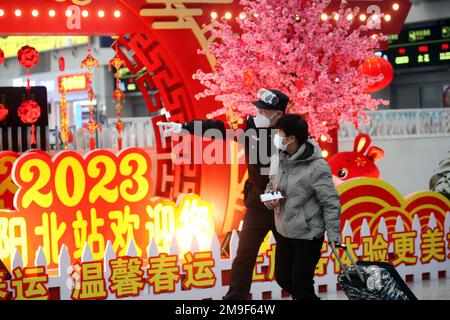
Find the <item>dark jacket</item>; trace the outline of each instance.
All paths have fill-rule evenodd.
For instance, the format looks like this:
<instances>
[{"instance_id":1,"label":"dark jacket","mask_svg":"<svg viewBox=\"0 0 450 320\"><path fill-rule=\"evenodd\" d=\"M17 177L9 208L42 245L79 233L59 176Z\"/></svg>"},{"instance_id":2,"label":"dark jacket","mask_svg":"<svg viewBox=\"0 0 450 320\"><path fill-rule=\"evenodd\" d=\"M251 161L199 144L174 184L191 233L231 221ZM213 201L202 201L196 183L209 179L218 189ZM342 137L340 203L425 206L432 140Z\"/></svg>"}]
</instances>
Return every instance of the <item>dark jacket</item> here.
<instances>
[{"instance_id":1,"label":"dark jacket","mask_svg":"<svg viewBox=\"0 0 450 320\"><path fill-rule=\"evenodd\" d=\"M275 150L272 143L275 129L265 128L256 128L254 121L252 116L247 116L240 128L246 133L249 129L253 129L256 133L256 137L245 137L244 143L246 160L248 171L248 179L245 184L244 191L244 200L247 206L250 204L254 206L257 206L264 210L267 210L260 200L260 195L262 192L263 194L269 180L268 174L262 175L261 173L264 168L268 172L270 165L270 161L263 161L257 148L263 144L267 144L268 153L264 159L270 159L271 157L270 150ZM216 129L220 131L225 138L226 136L226 129L230 128L226 122L218 120L195 120L183 124L183 129L187 130L190 134L194 134L194 126L196 121L201 121L202 125L202 135L209 129ZM256 163L250 163L249 159L251 149L257 157L257 161L251 161Z\"/></svg>"}]
</instances>

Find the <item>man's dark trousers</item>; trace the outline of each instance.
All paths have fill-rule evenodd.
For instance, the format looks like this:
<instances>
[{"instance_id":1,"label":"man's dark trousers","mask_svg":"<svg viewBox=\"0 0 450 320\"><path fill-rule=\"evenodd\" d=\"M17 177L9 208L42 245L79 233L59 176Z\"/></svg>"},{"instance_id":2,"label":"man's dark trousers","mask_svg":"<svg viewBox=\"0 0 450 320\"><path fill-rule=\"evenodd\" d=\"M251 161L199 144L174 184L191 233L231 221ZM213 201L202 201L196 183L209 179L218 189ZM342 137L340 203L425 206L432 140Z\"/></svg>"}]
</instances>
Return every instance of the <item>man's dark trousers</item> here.
<instances>
[{"instance_id":1,"label":"man's dark trousers","mask_svg":"<svg viewBox=\"0 0 450 320\"><path fill-rule=\"evenodd\" d=\"M239 234L239 243L236 256L232 264L229 290L224 299L227 300L243 300L248 298L252 281L252 276L254 267L260 246L268 232L272 231L276 241L279 237L275 227L274 216L273 210L268 210L261 202L253 201L246 201L247 211L243 221L242 229Z\"/></svg>"}]
</instances>

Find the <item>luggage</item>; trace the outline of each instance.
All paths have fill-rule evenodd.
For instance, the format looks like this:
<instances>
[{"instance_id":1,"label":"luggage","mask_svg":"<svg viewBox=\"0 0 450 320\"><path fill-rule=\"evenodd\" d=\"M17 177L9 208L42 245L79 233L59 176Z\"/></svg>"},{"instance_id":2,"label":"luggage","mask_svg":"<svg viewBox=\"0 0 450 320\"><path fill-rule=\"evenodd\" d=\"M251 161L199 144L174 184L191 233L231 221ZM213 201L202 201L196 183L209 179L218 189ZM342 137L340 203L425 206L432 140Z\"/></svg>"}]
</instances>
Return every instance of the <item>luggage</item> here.
<instances>
[{"instance_id":1,"label":"luggage","mask_svg":"<svg viewBox=\"0 0 450 320\"><path fill-rule=\"evenodd\" d=\"M335 247L344 249L351 262L351 266L345 267L337 252L336 248L332 248L334 254L343 271L338 275L337 282L342 288L349 300L418 300L392 265L386 262L373 262L361 261L355 262L345 245L340 244Z\"/></svg>"}]
</instances>

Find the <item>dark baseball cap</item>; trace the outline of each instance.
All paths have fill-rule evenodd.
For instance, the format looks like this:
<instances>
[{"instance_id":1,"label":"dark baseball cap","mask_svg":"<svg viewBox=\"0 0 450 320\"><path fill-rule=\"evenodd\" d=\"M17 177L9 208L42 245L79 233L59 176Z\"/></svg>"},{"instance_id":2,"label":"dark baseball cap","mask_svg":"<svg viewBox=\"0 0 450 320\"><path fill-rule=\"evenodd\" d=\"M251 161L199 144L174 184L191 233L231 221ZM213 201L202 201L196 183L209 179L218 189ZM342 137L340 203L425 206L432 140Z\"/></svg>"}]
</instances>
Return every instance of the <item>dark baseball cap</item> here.
<instances>
[{"instance_id":1,"label":"dark baseball cap","mask_svg":"<svg viewBox=\"0 0 450 320\"><path fill-rule=\"evenodd\" d=\"M264 101L260 100L252 102L255 106L261 109L269 110L273 110L285 112L289 101L289 97L280 91L279 90L271 89L267 89L265 90L269 91L278 97L278 101L274 104L270 104Z\"/></svg>"}]
</instances>

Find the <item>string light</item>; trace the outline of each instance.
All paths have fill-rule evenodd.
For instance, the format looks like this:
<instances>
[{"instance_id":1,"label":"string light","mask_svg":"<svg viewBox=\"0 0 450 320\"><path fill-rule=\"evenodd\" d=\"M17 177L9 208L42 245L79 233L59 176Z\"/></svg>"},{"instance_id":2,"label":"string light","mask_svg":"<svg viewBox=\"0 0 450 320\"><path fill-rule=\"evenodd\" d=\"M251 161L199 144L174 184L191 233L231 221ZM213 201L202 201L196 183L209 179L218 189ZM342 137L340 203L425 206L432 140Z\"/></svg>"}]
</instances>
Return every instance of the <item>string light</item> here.
<instances>
[{"instance_id":1,"label":"string light","mask_svg":"<svg viewBox=\"0 0 450 320\"><path fill-rule=\"evenodd\" d=\"M399 8L399 4L398 3L394 3L392 7L393 9L393 10L397 11Z\"/></svg>"},{"instance_id":2,"label":"string light","mask_svg":"<svg viewBox=\"0 0 450 320\"><path fill-rule=\"evenodd\" d=\"M211 13L210 15L212 19L216 19L218 16L217 12L213 12L215 11L211 12Z\"/></svg>"},{"instance_id":3,"label":"string light","mask_svg":"<svg viewBox=\"0 0 450 320\"><path fill-rule=\"evenodd\" d=\"M72 11L70 10L66 10L66 14L65 12L66 16L66 17L70 17L72 15Z\"/></svg>"},{"instance_id":4,"label":"string light","mask_svg":"<svg viewBox=\"0 0 450 320\"><path fill-rule=\"evenodd\" d=\"M322 157L325 158L329 155L328 151L324 150L322 152Z\"/></svg>"},{"instance_id":5,"label":"string light","mask_svg":"<svg viewBox=\"0 0 450 320\"><path fill-rule=\"evenodd\" d=\"M359 18L360 18L361 21L365 21L367 17L366 16L365 14L361 14Z\"/></svg>"},{"instance_id":6,"label":"string light","mask_svg":"<svg viewBox=\"0 0 450 320\"><path fill-rule=\"evenodd\" d=\"M121 12L119 10L115 10L117 11L114 11L114 17L119 18L121 16Z\"/></svg>"},{"instance_id":7,"label":"string light","mask_svg":"<svg viewBox=\"0 0 450 320\"><path fill-rule=\"evenodd\" d=\"M389 22L390 20L391 22L391 16L388 14L384 16L385 21Z\"/></svg>"},{"instance_id":8,"label":"string light","mask_svg":"<svg viewBox=\"0 0 450 320\"><path fill-rule=\"evenodd\" d=\"M339 15L337 12L334 16L334 20L337 21L339 20Z\"/></svg>"},{"instance_id":9,"label":"string light","mask_svg":"<svg viewBox=\"0 0 450 320\"><path fill-rule=\"evenodd\" d=\"M18 17L22 15L22 11L20 9L16 9L15 11L15 15Z\"/></svg>"},{"instance_id":10,"label":"string light","mask_svg":"<svg viewBox=\"0 0 450 320\"><path fill-rule=\"evenodd\" d=\"M49 10L49 15L50 17L54 17L56 14L55 10L51 9L53 10Z\"/></svg>"},{"instance_id":11,"label":"string light","mask_svg":"<svg viewBox=\"0 0 450 320\"><path fill-rule=\"evenodd\" d=\"M99 10L98 12L98 16L101 18L103 18L105 16L105 12L103 10Z\"/></svg>"},{"instance_id":12,"label":"string light","mask_svg":"<svg viewBox=\"0 0 450 320\"><path fill-rule=\"evenodd\" d=\"M321 138L320 138L322 142L326 142L327 141L327 137L325 135L321 135Z\"/></svg>"},{"instance_id":13,"label":"string light","mask_svg":"<svg viewBox=\"0 0 450 320\"><path fill-rule=\"evenodd\" d=\"M353 19L353 14L348 14L347 16L347 20L349 20L349 21Z\"/></svg>"},{"instance_id":14,"label":"string light","mask_svg":"<svg viewBox=\"0 0 450 320\"><path fill-rule=\"evenodd\" d=\"M232 18L232 14L229 12L228 11L225 15L225 18L229 20Z\"/></svg>"},{"instance_id":15,"label":"string light","mask_svg":"<svg viewBox=\"0 0 450 320\"><path fill-rule=\"evenodd\" d=\"M246 15L245 12L241 12L239 15L239 17L241 20L245 19Z\"/></svg>"},{"instance_id":16,"label":"string light","mask_svg":"<svg viewBox=\"0 0 450 320\"><path fill-rule=\"evenodd\" d=\"M327 14L326 13L322 13L321 15L321 19L322 21L326 21L328 18Z\"/></svg>"},{"instance_id":17,"label":"string light","mask_svg":"<svg viewBox=\"0 0 450 320\"><path fill-rule=\"evenodd\" d=\"M4 10L2 9L0 9L0 17L3 16L4 16Z\"/></svg>"},{"instance_id":18,"label":"string light","mask_svg":"<svg viewBox=\"0 0 450 320\"><path fill-rule=\"evenodd\" d=\"M32 15L33 17L37 17L39 14L38 10L32 10Z\"/></svg>"},{"instance_id":19,"label":"string light","mask_svg":"<svg viewBox=\"0 0 450 320\"><path fill-rule=\"evenodd\" d=\"M87 18L89 14L87 10L83 10L82 12L82 16L86 18L86 16Z\"/></svg>"}]
</instances>

